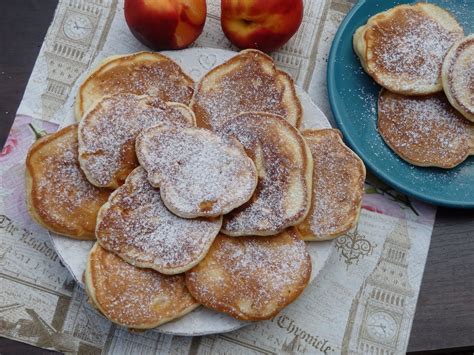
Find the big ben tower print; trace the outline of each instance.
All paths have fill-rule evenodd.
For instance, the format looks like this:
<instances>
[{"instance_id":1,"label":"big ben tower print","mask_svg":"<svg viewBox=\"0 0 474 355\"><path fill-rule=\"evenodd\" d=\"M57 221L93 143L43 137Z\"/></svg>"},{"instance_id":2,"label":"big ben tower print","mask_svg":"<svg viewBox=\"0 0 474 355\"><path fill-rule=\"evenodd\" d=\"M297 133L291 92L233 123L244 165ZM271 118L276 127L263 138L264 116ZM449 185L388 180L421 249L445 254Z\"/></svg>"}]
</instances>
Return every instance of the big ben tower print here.
<instances>
[{"instance_id":1,"label":"big ben tower print","mask_svg":"<svg viewBox=\"0 0 474 355\"><path fill-rule=\"evenodd\" d=\"M114 15L118 0L63 0L59 3L56 16L47 37L44 54L47 65L47 86L45 91L42 95L42 118L50 120L67 99L73 85L78 78L88 67L104 43Z\"/></svg>"},{"instance_id":2,"label":"big ben tower print","mask_svg":"<svg viewBox=\"0 0 474 355\"><path fill-rule=\"evenodd\" d=\"M349 321L345 332L343 354L368 354L391 355L398 354L397 349L405 349L408 340L411 321L407 307L411 307L411 299L414 294L408 280L408 264L407 260L410 249L410 243L406 221L401 221L387 238L384 244L381 256L370 276L365 280L354 299L351 308Z\"/></svg>"}]
</instances>

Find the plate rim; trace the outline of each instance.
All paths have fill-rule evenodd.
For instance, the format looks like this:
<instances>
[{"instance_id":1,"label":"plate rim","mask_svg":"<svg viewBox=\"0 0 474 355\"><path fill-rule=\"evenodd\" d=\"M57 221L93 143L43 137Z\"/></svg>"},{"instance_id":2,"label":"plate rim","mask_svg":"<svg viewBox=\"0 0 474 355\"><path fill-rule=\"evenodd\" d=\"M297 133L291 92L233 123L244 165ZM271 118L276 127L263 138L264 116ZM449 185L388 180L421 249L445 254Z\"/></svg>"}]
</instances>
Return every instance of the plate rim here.
<instances>
[{"instance_id":1,"label":"plate rim","mask_svg":"<svg viewBox=\"0 0 474 355\"><path fill-rule=\"evenodd\" d=\"M359 148L357 144L350 134L348 129L345 125L345 121L337 106L335 97L337 93L334 76L335 72L336 52L342 37L347 28L349 22L362 7L367 4L368 0L360 0L348 13L340 24L332 42L328 58L328 64L326 72L327 76L327 89L329 102L333 116L338 127L343 133L344 139L355 152L359 155L371 172L386 183L400 191L418 199L435 205L453 208L474 208L474 201L470 202L443 198L425 194L415 190L411 187L399 182L377 166L377 163L367 158Z\"/></svg>"}]
</instances>

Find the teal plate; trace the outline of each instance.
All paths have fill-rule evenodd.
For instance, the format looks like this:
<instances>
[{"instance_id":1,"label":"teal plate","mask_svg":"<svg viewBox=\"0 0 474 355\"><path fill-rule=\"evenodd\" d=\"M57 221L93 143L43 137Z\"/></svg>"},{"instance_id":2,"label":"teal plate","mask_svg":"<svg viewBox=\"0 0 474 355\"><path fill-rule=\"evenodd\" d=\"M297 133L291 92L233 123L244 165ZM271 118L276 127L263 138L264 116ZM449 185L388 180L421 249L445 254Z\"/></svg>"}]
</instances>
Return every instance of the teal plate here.
<instances>
[{"instance_id":1,"label":"teal plate","mask_svg":"<svg viewBox=\"0 0 474 355\"><path fill-rule=\"evenodd\" d=\"M377 100L380 87L363 70L352 48L352 36L356 29L367 22L369 17L402 3L411 3L415 1L371 0L361 0L353 7L340 26L334 38L328 61L328 92L331 108L339 128L343 133L346 141L364 161L366 165L374 174L399 191L433 204L451 207L474 208L474 156L469 157L465 162L453 169L423 168L414 166L400 159L384 142L377 130ZM474 0L434 0L430 2L438 5L450 11L462 25L466 34L474 33Z\"/></svg>"}]
</instances>

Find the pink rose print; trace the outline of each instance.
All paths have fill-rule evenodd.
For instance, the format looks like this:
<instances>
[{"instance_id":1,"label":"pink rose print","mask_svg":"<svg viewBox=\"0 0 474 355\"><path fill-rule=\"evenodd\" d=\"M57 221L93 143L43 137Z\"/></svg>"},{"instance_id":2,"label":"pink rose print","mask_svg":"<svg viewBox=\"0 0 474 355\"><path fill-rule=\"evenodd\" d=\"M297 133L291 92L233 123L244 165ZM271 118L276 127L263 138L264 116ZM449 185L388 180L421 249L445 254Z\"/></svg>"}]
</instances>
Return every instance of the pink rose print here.
<instances>
[{"instance_id":1,"label":"pink rose print","mask_svg":"<svg viewBox=\"0 0 474 355\"><path fill-rule=\"evenodd\" d=\"M25 184L24 180L25 172L25 163L26 156L31 145L42 135L56 131L58 126L56 124L39 120L34 120L32 117L24 115L17 115L5 145L0 153L0 211L4 214L25 226L30 226L32 222L28 214L25 201Z\"/></svg>"},{"instance_id":2,"label":"pink rose print","mask_svg":"<svg viewBox=\"0 0 474 355\"><path fill-rule=\"evenodd\" d=\"M0 152L0 161L1 161L9 154L15 149L18 144L18 140L17 139L12 133L15 133L13 132L8 136L8 137L6 142L3 148Z\"/></svg>"},{"instance_id":3,"label":"pink rose print","mask_svg":"<svg viewBox=\"0 0 474 355\"><path fill-rule=\"evenodd\" d=\"M363 201L362 208L376 213L383 214L384 214L384 211L376 206L372 205L369 204L371 203L365 203L365 201Z\"/></svg>"}]
</instances>

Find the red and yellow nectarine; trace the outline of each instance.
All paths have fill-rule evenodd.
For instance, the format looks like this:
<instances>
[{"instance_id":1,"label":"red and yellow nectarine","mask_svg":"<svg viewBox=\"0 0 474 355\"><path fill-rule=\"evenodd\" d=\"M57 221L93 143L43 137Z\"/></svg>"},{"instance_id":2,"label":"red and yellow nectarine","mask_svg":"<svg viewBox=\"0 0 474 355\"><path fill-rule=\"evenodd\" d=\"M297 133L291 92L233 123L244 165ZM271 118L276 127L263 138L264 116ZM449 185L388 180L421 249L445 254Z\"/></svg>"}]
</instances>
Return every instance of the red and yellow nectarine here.
<instances>
[{"instance_id":1,"label":"red and yellow nectarine","mask_svg":"<svg viewBox=\"0 0 474 355\"><path fill-rule=\"evenodd\" d=\"M205 23L206 15L206 0L125 0L125 19L131 31L136 38L149 47L156 50L171 49L179 49L187 47L198 38L202 31Z\"/></svg>"},{"instance_id":2,"label":"red and yellow nectarine","mask_svg":"<svg viewBox=\"0 0 474 355\"><path fill-rule=\"evenodd\" d=\"M303 13L303 0L221 0L221 23L223 31L229 40L235 45L240 48L254 48L265 51L271 51L280 47L288 41L297 31L302 21Z\"/></svg>"}]
</instances>

